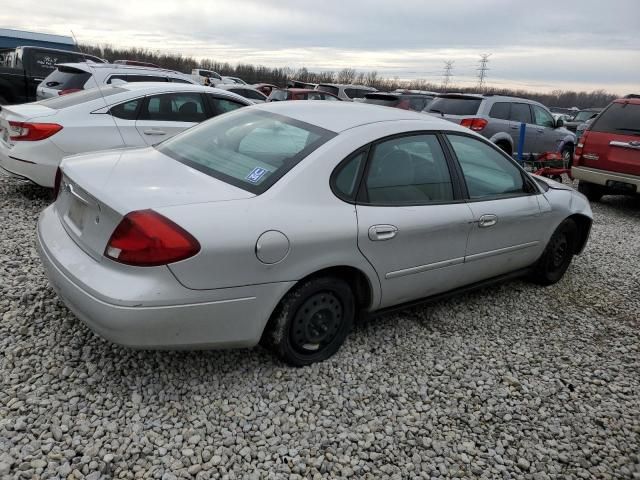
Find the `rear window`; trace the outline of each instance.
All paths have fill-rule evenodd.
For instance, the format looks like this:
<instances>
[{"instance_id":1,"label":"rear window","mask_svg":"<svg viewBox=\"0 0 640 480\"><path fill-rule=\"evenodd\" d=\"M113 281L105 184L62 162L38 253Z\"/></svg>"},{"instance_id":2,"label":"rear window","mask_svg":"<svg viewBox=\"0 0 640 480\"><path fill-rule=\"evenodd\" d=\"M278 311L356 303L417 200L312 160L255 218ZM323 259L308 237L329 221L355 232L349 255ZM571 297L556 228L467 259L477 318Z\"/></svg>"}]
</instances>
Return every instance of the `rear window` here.
<instances>
[{"instance_id":1,"label":"rear window","mask_svg":"<svg viewBox=\"0 0 640 480\"><path fill-rule=\"evenodd\" d=\"M54 52L42 50L29 49L31 74L39 76L46 76L56 69L56 64L65 63L82 62L86 60L82 55L78 55L71 52Z\"/></svg>"},{"instance_id":2,"label":"rear window","mask_svg":"<svg viewBox=\"0 0 640 480\"><path fill-rule=\"evenodd\" d=\"M43 82L43 85L49 88L57 90L72 89L82 89L89 78L91 78L91 73L76 69L60 67L47 76Z\"/></svg>"},{"instance_id":3,"label":"rear window","mask_svg":"<svg viewBox=\"0 0 640 480\"><path fill-rule=\"evenodd\" d=\"M477 114L482 99L477 98L463 98L441 97L436 97L431 103L427 109L429 112L440 113L448 115L473 115Z\"/></svg>"},{"instance_id":4,"label":"rear window","mask_svg":"<svg viewBox=\"0 0 640 480\"><path fill-rule=\"evenodd\" d=\"M612 103L600 116L595 119L590 128L591 131L607 133L625 134L640 135L640 105L628 103Z\"/></svg>"},{"instance_id":5,"label":"rear window","mask_svg":"<svg viewBox=\"0 0 640 480\"><path fill-rule=\"evenodd\" d=\"M320 146L337 134L313 125L269 112L250 110L238 110L232 113L225 114L190 129L162 143L156 147L159 151L182 163L223 181L253 193L259 194L265 191L299 162Z\"/></svg>"},{"instance_id":6,"label":"rear window","mask_svg":"<svg viewBox=\"0 0 640 480\"><path fill-rule=\"evenodd\" d=\"M36 102L35 103L57 110L81 104L82 103L106 97L127 91L126 90L118 87L109 87L107 88L95 88L57 97L54 97Z\"/></svg>"},{"instance_id":7,"label":"rear window","mask_svg":"<svg viewBox=\"0 0 640 480\"><path fill-rule=\"evenodd\" d=\"M599 112L593 111L581 111L576 114L572 119L572 121L579 122L584 122L595 116Z\"/></svg>"},{"instance_id":8,"label":"rear window","mask_svg":"<svg viewBox=\"0 0 640 480\"><path fill-rule=\"evenodd\" d=\"M317 90L327 92L333 94L337 96L339 95L339 88L334 86L328 85L318 85Z\"/></svg>"}]
</instances>

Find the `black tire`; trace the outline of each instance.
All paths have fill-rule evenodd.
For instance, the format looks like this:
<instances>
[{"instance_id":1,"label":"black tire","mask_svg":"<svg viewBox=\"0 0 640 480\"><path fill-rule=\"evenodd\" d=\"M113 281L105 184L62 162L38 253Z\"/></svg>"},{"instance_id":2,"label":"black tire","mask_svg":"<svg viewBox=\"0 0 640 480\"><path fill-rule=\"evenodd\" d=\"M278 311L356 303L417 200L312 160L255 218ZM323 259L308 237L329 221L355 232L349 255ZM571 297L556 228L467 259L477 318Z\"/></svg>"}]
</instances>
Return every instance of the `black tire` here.
<instances>
[{"instance_id":1,"label":"black tire","mask_svg":"<svg viewBox=\"0 0 640 480\"><path fill-rule=\"evenodd\" d=\"M269 347L284 361L293 366L300 367L325 360L338 351L352 327L356 313L355 299L351 288L344 280L334 277L321 277L306 281L287 294L274 311L262 343Z\"/></svg>"},{"instance_id":2,"label":"black tire","mask_svg":"<svg viewBox=\"0 0 640 480\"><path fill-rule=\"evenodd\" d=\"M562 157L565 168L571 168L573 161L574 146L572 144L568 144L566 145L565 145L561 152Z\"/></svg>"},{"instance_id":3,"label":"black tire","mask_svg":"<svg viewBox=\"0 0 640 480\"><path fill-rule=\"evenodd\" d=\"M551 237L542 255L535 265L531 277L532 281L541 285L551 285L557 282L562 278L569 266L575 253L578 236L578 229L576 223L571 219L565 219L557 228Z\"/></svg>"},{"instance_id":4,"label":"black tire","mask_svg":"<svg viewBox=\"0 0 640 480\"><path fill-rule=\"evenodd\" d=\"M499 141L496 145L511 157L513 153L511 145L507 142L503 141Z\"/></svg>"},{"instance_id":5,"label":"black tire","mask_svg":"<svg viewBox=\"0 0 640 480\"><path fill-rule=\"evenodd\" d=\"M589 201L595 202L599 201L604 194L606 189L600 185L591 183L580 180L578 184L578 191L587 197Z\"/></svg>"}]
</instances>

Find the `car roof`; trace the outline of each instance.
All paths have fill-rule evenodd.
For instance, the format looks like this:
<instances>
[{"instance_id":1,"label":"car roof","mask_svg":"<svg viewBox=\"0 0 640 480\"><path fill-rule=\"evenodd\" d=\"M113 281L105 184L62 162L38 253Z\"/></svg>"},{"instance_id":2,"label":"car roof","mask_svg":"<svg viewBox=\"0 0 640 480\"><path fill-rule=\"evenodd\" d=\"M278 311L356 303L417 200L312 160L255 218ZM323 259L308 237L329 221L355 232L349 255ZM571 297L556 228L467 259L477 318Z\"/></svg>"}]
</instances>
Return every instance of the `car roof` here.
<instances>
[{"instance_id":1,"label":"car roof","mask_svg":"<svg viewBox=\"0 0 640 480\"><path fill-rule=\"evenodd\" d=\"M469 132L468 129L431 115L404 110L357 102L268 102L251 108L263 109L274 113L279 114L338 133L352 128L371 123L410 120L422 122L418 129L425 130L444 130Z\"/></svg>"},{"instance_id":2,"label":"car roof","mask_svg":"<svg viewBox=\"0 0 640 480\"><path fill-rule=\"evenodd\" d=\"M376 90L375 88L363 85L351 84L328 83L327 83L319 83L318 86L331 86L336 87L353 88L357 88L370 90L374 91Z\"/></svg>"},{"instance_id":3,"label":"car roof","mask_svg":"<svg viewBox=\"0 0 640 480\"><path fill-rule=\"evenodd\" d=\"M114 87L133 92L138 92L143 94L159 92L178 92L182 91L210 93L217 93L239 100L248 105L253 103L244 97L229 91L202 85L166 82L132 82L106 86L100 88L107 88Z\"/></svg>"},{"instance_id":4,"label":"car roof","mask_svg":"<svg viewBox=\"0 0 640 480\"><path fill-rule=\"evenodd\" d=\"M85 68L110 69L125 72L129 71L158 72L177 74L187 77L190 75L173 70L161 68L132 65L119 64L103 63L92 63L88 64L85 62L69 62L67 63L61 63L56 65L76 68L80 69Z\"/></svg>"},{"instance_id":5,"label":"car roof","mask_svg":"<svg viewBox=\"0 0 640 480\"><path fill-rule=\"evenodd\" d=\"M614 103L627 103L635 105L640 105L640 96L628 96L626 97L614 100L613 104Z\"/></svg>"}]
</instances>

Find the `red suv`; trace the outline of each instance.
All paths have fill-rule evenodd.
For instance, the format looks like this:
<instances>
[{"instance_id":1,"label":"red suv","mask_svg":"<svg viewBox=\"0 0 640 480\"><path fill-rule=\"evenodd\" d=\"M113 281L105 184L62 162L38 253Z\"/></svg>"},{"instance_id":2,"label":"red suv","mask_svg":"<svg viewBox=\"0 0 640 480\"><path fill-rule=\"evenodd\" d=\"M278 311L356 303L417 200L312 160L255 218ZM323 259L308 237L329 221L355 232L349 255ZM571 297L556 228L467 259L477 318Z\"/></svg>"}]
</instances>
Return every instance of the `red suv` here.
<instances>
[{"instance_id":1,"label":"red suv","mask_svg":"<svg viewBox=\"0 0 640 480\"><path fill-rule=\"evenodd\" d=\"M605 110L596 117L579 141L575 152L572 170L573 176L579 180L578 190L592 201L598 201L604 194L640 194L640 95L628 95L627 97L613 101Z\"/></svg>"}]
</instances>

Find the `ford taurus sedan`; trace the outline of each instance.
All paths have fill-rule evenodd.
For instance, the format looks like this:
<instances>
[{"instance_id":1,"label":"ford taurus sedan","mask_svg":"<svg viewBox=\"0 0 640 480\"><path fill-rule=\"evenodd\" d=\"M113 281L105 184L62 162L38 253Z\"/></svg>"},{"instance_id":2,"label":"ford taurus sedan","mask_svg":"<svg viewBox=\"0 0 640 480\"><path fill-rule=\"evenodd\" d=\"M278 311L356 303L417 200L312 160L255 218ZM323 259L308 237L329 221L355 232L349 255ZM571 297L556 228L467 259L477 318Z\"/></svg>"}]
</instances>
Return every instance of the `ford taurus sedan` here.
<instances>
[{"instance_id":1,"label":"ford taurus sedan","mask_svg":"<svg viewBox=\"0 0 640 480\"><path fill-rule=\"evenodd\" d=\"M523 274L544 286L558 281L586 244L592 220L589 204L580 193L552 181L530 176L496 146L466 128L424 114L348 102L282 102L245 108L214 118L153 147L87 154L62 161L57 200L41 214L38 227L38 249L52 285L72 311L97 333L112 342L139 348L207 348L252 346L261 342L272 347L283 360L297 367L326 359L340 349L356 317Z\"/></svg>"}]
</instances>

